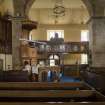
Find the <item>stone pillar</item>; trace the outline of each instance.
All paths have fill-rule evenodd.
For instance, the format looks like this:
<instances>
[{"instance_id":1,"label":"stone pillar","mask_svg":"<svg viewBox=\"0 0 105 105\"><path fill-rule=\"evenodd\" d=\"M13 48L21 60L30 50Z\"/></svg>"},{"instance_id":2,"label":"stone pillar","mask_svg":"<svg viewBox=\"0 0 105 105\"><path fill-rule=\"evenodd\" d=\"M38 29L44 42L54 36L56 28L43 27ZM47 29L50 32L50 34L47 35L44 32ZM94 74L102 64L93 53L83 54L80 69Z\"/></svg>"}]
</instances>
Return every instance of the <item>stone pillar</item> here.
<instances>
[{"instance_id":1,"label":"stone pillar","mask_svg":"<svg viewBox=\"0 0 105 105\"><path fill-rule=\"evenodd\" d=\"M21 37L22 31L22 25L21 21L22 19L18 17L17 18L13 18L12 21L12 58L13 70L19 70L21 67L21 63L20 50L20 43L19 38Z\"/></svg>"},{"instance_id":2,"label":"stone pillar","mask_svg":"<svg viewBox=\"0 0 105 105\"><path fill-rule=\"evenodd\" d=\"M90 37L90 45L89 46L91 51L92 57L92 65L90 66L99 67L105 67L105 17L93 17L89 22Z\"/></svg>"}]
</instances>

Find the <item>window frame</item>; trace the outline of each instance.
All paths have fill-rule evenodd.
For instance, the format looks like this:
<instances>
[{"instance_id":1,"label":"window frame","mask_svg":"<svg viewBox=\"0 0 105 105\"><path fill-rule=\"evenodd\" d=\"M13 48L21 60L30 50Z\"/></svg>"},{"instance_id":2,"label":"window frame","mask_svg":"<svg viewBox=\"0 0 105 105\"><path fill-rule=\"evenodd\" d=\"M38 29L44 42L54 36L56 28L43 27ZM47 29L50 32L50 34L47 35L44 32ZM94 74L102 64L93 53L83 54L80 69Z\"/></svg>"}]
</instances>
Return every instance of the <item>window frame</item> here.
<instances>
[{"instance_id":1,"label":"window frame","mask_svg":"<svg viewBox=\"0 0 105 105\"><path fill-rule=\"evenodd\" d=\"M64 40L64 30L47 30L47 41L51 40L50 39L55 37L55 33L58 33L58 38L63 38Z\"/></svg>"}]
</instances>

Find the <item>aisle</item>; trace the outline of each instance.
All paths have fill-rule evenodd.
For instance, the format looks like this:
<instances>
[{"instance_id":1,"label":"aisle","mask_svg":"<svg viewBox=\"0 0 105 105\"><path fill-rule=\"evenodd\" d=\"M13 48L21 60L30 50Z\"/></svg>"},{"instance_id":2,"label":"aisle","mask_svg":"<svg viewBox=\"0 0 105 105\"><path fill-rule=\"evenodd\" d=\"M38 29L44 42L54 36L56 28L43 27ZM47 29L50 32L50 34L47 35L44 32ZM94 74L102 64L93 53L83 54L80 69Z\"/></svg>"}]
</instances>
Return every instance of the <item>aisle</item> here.
<instances>
[{"instance_id":1,"label":"aisle","mask_svg":"<svg viewBox=\"0 0 105 105\"><path fill-rule=\"evenodd\" d=\"M80 82L80 79L67 76L62 76L60 80L60 82Z\"/></svg>"}]
</instances>

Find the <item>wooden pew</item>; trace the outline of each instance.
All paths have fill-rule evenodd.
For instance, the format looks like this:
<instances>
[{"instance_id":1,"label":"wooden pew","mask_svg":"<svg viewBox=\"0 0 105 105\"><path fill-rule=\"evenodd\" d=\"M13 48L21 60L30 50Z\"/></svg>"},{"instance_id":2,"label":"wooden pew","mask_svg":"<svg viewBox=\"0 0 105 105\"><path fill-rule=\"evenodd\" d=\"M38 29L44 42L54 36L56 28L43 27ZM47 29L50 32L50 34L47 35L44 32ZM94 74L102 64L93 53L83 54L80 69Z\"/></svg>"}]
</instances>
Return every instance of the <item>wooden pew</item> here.
<instances>
[{"instance_id":1,"label":"wooden pew","mask_svg":"<svg viewBox=\"0 0 105 105\"><path fill-rule=\"evenodd\" d=\"M36 102L27 102L29 103L25 102L0 102L0 105L105 105L105 103L103 102L64 102L66 103L58 102L42 102L44 103L40 102L42 103L38 102L40 103Z\"/></svg>"},{"instance_id":2,"label":"wooden pew","mask_svg":"<svg viewBox=\"0 0 105 105\"><path fill-rule=\"evenodd\" d=\"M8 97L9 98L14 98L12 97L17 98L60 98L58 97L62 98L66 98L79 97L79 98L82 97L88 97L92 96L95 92L94 90L38 90L40 91L36 90L29 90L31 91L23 90L0 90L0 98L4 98Z\"/></svg>"},{"instance_id":3,"label":"wooden pew","mask_svg":"<svg viewBox=\"0 0 105 105\"><path fill-rule=\"evenodd\" d=\"M96 105L100 104L98 105L105 105L105 97L99 96L99 94L92 90L93 91L87 90L89 91L78 91L80 90L74 91L69 90L61 91L15 91L17 90L13 91L8 90L6 91L0 91L0 105L4 105L2 104L3 102L4 104L5 105L10 105L11 102L11 105L24 105L22 104L24 103L25 105L29 105L30 102L30 105L35 105L38 103L36 102L43 103L47 103L44 105L53 104L59 104L63 103L63 104L68 102L69 104L70 105ZM100 97L95 97L98 96ZM89 103L91 104L86 104ZM51 103L52 102L54 103Z\"/></svg>"},{"instance_id":4,"label":"wooden pew","mask_svg":"<svg viewBox=\"0 0 105 105\"><path fill-rule=\"evenodd\" d=\"M8 82L6 83L0 83L0 105L24 105L22 104L29 105L39 105L42 103L38 103L36 102L41 102L46 105L50 104L52 104L47 102L57 102L53 104L65 105L65 102L69 102L68 105L84 105L84 103L81 103L82 101L86 103L90 103L85 105L105 105L105 97L97 93L97 96L95 90L70 90L72 89L67 90L67 89L65 91L65 85L66 87L66 88L70 88L74 86L77 88L79 86L84 86L83 82L77 83L41 83L23 82ZM61 90L55 90L56 88ZM46 89L47 87L47 91ZM95 102L96 101L98 102ZM59 103L60 102L62 103Z\"/></svg>"},{"instance_id":5,"label":"wooden pew","mask_svg":"<svg viewBox=\"0 0 105 105\"><path fill-rule=\"evenodd\" d=\"M100 69L102 68L93 68L95 69L91 68L93 69L89 71L85 71L81 72L81 75L84 80L89 84L95 88L95 89L99 91L103 94L105 95L105 68ZM104 69L104 70L103 71L103 69ZM94 82L93 83L93 81L94 81Z\"/></svg>"},{"instance_id":6,"label":"wooden pew","mask_svg":"<svg viewBox=\"0 0 105 105\"><path fill-rule=\"evenodd\" d=\"M7 82L2 83L1 81L0 86L0 101L9 101L7 100L12 101L12 100L17 101L30 101L41 102L39 101L44 102L46 102L50 100L51 101L67 101L71 99L69 98L83 98L83 99L88 97L92 97L90 96L94 95L94 90L82 90L78 89L81 88L85 85L81 82L77 83L40 83L24 82L9 82L5 83ZM71 89L71 88L75 88L76 89Z\"/></svg>"},{"instance_id":7,"label":"wooden pew","mask_svg":"<svg viewBox=\"0 0 105 105\"><path fill-rule=\"evenodd\" d=\"M9 90L38 90L36 89L41 90L52 90L52 89L56 90L60 89L60 90L64 89L68 90L67 89L69 90L72 89L70 90L75 89L79 89L90 90L91 88L86 85L86 84L82 82L78 82L64 83L54 83L50 82L52 83L43 82L39 83L41 82L0 82L0 90L3 90L1 89L6 90L6 89Z\"/></svg>"},{"instance_id":8,"label":"wooden pew","mask_svg":"<svg viewBox=\"0 0 105 105\"><path fill-rule=\"evenodd\" d=\"M8 71L1 71L0 74L0 81L3 82L29 82L30 80L29 79L28 72L27 71L15 70L10 70Z\"/></svg>"}]
</instances>

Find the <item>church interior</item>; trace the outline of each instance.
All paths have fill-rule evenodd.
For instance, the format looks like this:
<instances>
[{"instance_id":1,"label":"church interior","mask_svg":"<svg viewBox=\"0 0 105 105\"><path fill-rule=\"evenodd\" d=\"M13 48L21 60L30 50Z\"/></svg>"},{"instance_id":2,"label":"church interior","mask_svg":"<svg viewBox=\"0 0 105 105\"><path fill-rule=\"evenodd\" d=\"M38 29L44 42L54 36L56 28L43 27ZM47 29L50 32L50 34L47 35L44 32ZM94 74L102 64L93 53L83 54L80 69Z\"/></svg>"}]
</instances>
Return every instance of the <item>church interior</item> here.
<instances>
[{"instance_id":1,"label":"church interior","mask_svg":"<svg viewBox=\"0 0 105 105\"><path fill-rule=\"evenodd\" d=\"M67 105L105 105L105 28L105 0L0 0L0 105L48 105L52 104Z\"/></svg>"}]
</instances>

